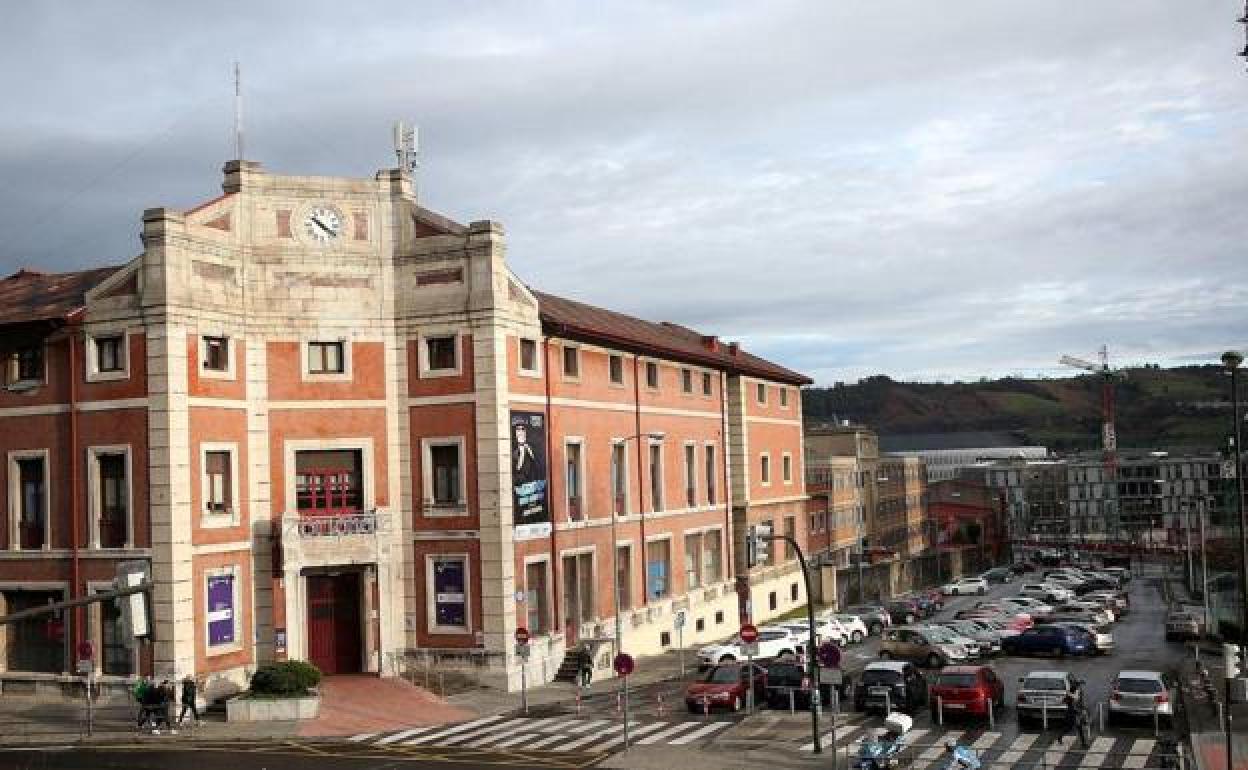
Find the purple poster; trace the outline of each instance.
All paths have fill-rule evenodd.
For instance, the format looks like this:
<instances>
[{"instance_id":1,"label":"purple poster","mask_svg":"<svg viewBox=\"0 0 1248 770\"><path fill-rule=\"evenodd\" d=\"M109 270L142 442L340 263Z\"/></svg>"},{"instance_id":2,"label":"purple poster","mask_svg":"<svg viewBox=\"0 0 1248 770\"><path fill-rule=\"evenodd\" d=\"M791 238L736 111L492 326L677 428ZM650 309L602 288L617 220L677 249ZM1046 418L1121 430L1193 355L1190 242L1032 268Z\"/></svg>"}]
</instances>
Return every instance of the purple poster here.
<instances>
[{"instance_id":1,"label":"purple poster","mask_svg":"<svg viewBox=\"0 0 1248 770\"><path fill-rule=\"evenodd\" d=\"M235 643L234 602L234 575L209 576L207 586L207 606L208 642L210 646Z\"/></svg>"},{"instance_id":2,"label":"purple poster","mask_svg":"<svg viewBox=\"0 0 1248 770\"><path fill-rule=\"evenodd\" d=\"M466 594L464 562L460 560L437 560L434 565L434 581L436 624L440 626L466 626Z\"/></svg>"}]
</instances>

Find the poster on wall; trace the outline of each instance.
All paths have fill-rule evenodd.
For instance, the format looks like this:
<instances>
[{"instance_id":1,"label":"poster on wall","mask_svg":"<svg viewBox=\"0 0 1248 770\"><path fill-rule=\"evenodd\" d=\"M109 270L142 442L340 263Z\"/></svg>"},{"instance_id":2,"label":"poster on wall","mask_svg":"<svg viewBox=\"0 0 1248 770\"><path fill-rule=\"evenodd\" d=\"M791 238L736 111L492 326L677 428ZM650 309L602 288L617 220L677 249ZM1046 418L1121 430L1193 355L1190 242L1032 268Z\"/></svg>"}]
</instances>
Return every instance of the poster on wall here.
<instances>
[{"instance_id":1,"label":"poster on wall","mask_svg":"<svg viewBox=\"0 0 1248 770\"><path fill-rule=\"evenodd\" d=\"M550 535L551 521L547 485L546 429L544 412L511 411L510 424L513 518L515 526L515 539L522 540Z\"/></svg>"},{"instance_id":2,"label":"poster on wall","mask_svg":"<svg viewBox=\"0 0 1248 770\"><path fill-rule=\"evenodd\" d=\"M467 627L466 606L465 563L462 559L439 559L434 563L435 624L444 627Z\"/></svg>"},{"instance_id":3,"label":"poster on wall","mask_svg":"<svg viewBox=\"0 0 1248 770\"><path fill-rule=\"evenodd\" d=\"M210 646L235 643L234 600L234 577L229 575L207 577L207 607L208 641Z\"/></svg>"}]
</instances>

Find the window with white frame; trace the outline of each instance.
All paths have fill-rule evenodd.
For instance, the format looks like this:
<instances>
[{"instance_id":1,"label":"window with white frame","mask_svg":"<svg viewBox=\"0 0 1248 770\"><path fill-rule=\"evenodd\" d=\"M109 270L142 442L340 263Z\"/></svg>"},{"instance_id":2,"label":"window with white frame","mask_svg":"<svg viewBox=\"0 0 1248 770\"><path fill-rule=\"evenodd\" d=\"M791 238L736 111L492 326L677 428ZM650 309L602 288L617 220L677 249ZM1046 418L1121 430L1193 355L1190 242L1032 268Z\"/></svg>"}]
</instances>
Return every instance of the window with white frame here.
<instances>
[{"instance_id":1,"label":"window with white frame","mask_svg":"<svg viewBox=\"0 0 1248 770\"><path fill-rule=\"evenodd\" d=\"M651 511L656 512L664 510L663 487L663 466L662 443L650 443L649 448L650 495Z\"/></svg>"},{"instance_id":2,"label":"window with white frame","mask_svg":"<svg viewBox=\"0 0 1248 770\"><path fill-rule=\"evenodd\" d=\"M100 548L126 548L130 541L131 496L129 448L124 446L89 448L89 468L90 501L95 545Z\"/></svg>"},{"instance_id":3,"label":"window with white frame","mask_svg":"<svg viewBox=\"0 0 1248 770\"><path fill-rule=\"evenodd\" d=\"M456 374L460 371L459 358L459 337L453 333L446 334L426 335L422 337L423 348L422 375L441 376L451 374Z\"/></svg>"},{"instance_id":4,"label":"window with white frame","mask_svg":"<svg viewBox=\"0 0 1248 770\"><path fill-rule=\"evenodd\" d=\"M703 562L702 579L706 585L718 582L722 579L722 534L720 530L716 529L703 532L702 545Z\"/></svg>"},{"instance_id":5,"label":"window with white frame","mask_svg":"<svg viewBox=\"0 0 1248 770\"><path fill-rule=\"evenodd\" d=\"M11 516L9 537L10 547L25 550L40 550L49 546L49 525L50 509L48 489L48 450L18 450L9 453L9 495Z\"/></svg>"},{"instance_id":6,"label":"window with white frame","mask_svg":"<svg viewBox=\"0 0 1248 770\"><path fill-rule=\"evenodd\" d=\"M205 573L205 627L206 649L208 655L220 654L238 649L241 645L242 637L240 600L241 596L238 568L234 566L210 570Z\"/></svg>"},{"instance_id":7,"label":"window with white frame","mask_svg":"<svg viewBox=\"0 0 1248 770\"><path fill-rule=\"evenodd\" d=\"M702 532L685 534L684 543L685 551L684 555L686 582L686 590L691 591L701 587L702 583Z\"/></svg>"},{"instance_id":8,"label":"window with white frame","mask_svg":"<svg viewBox=\"0 0 1248 770\"><path fill-rule=\"evenodd\" d=\"M788 484L793 483L793 469L792 456L788 453L784 453L782 456L782 475L783 483Z\"/></svg>"},{"instance_id":9,"label":"window with white frame","mask_svg":"<svg viewBox=\"0 0 1248 770\"><path fill-rule=\"evenodd\" d=\"M626 515L628 511L628 475L627 448L625 442L617 440L611 444L610 472L613 512L619 515Z\"/></svg>"},{"instance_id":10,"label":"window with white frame","mask_svg":"<svg viewBox=\"0 0 1248 770\"><path fill-rule=\"evenodd\" d=\"M427 613L432 633L462 633L471 630L471 611L468 592L469 580L469 562L466 554L439 554L426 556Z\"/></svg>"},{"instance_id":11,"label":"window with white frame","mask_svg":"<svg viewBox=\"0 0 1248 770\"><path fill-rule=\"evenodd\" d=\"M693 374L691 370L687 368L681 368L681 374L682 392L686 394L693 394Z\"/></svg>"},{"instance_id":12,"label":"window with white frame","mask_svg":"<svg viewBox=\"0 0 1248 770\"><path fill-rule=\"evenodd\" d=\"M619 610L627 610L633 608L632 593L632 546L628 544L616 546L616 574L615 578L617 582L619 599Z\"/></svg>"},{"instance_id":13,"label":"window with white frame","mask_svg":"<svg viewBox=\"0 0 1248 770\"><path fill-rule=\"evenodd\" d=\"M427 515L452 515L462 513L466 502L464 482L464 443L462 437L425 438L422 442L422 480L424 504Z\"/></svg>"},{"instance_id":14,"label":"window with white frame","mask_svg":"<svg viewBox=\"0 0 1248 770\"><path fill-rule=\"evenodd\" d=\"M223 336L202 336L201 341L201 367L204 371L223 374L231 371L230 340Z\"/></svg>"},{"instance_id":15,"label":"window with white frame","mask_svg":"<svg viewBox=\"0 0 1248 770\"><path fill-rule=\"evenodd\" d=\"M95 337L96 363L96 371L103 373L108 372L123 372L126 366L125 348L124 344L125 338L124 333L115 335L99 336Z\"/></svg>"},{"instance_id":16,"label":"window with white frame","mask_svg":"<svg viewBox=\"0 0 1248 770\"><path fill-rule=\"evenodd\" d=\"M697 478L696 445L691 442L684 445L685 494L686 507L693 508L697 506Z\"/></svg>"},{"instance_id":17,"label":"window with white frame","mask_svg":"<svg viewBox=\"0 0 1248 770\"><path fill-rule=\"evenodd\" d=\"M528 338L519 338L518 342L519 360L519 372L527 374L538 374L540 370L539 366L538 345L536 340Z\"/></svg>"},{"instance_id":18,"label":"window with white frame","mask_svg":"<svg viewBox=\"0 0 1248 770\"><path fill-rule=\"evenodd\" d=\"M237 476L237 462L233 445L206 444L202 446L203 480L202 496L204 512L208 514L231 514L236 510L238 481Z\"/></svg>"},{"instance_id":19,"label":"window with white frame","mask_svg":"<svg viewBox=\"0 0 1248 770\"><path fill-rule=\"evenodd\" d=\"M764 485L770 484L771 480L771 475L770 456L766 453L760 454L760 482Z\"/></svg>"},{"instance_id":20,"label":"window with white frame","mask_svg":"<svg viewBox=\"0 0 1248 770\"><path fill-rule=\"evenodd\" d=\"M779 396L779 403L781 408L787 408L788 404L789 390L787 387L782 386L778 388Z\"/></svg>"},{"instance_id":21,"label":"window with white frame","mask_svg":"<svg viewBox=\"0 0 1248 770\"><path fill-rule=\"evenodd\" d=\"M702 375L702 392L704 396L712 396L712 378L710 373L704 372Z\"/></svg>"},{"instance_id":22,"label":"window with white frame","mask_svg":"<svg viewBox=\"0 0 1248 770\"><path fill-rule=\"evenodd\" d=\"M646 375L646 384L649 389L659 389L659 370L657 362L647 362L645 367Z\"/></svg>"},{"instance_id":23,"label":"window with white frame","mask_svg":"<svg viewBox=\"0 0 1248 770\"><path fill-rule=\"evenodd\" d=\"M580 351L577 347L565 344L562 349L562 369L564 378L572 380L579 379L580 373Z\"/></svg>"},{"instance_id":24,"label":"window with white frame","mask_svg":"<svg viewBox=\"0 0 1248 770\"><path fill-rule=\"evenodd\" d=\"M652 599L660 599L671 595L671 541L667 538L650 541L646 543L646 576L647 596Z\"/></svg>"},{"instance_id":25,"label":"window with white frame","mask_svg":"<svg viewBox=\"0 0 1248 770\"><path fill-rule=\"evenodd\" d=\"M766 404L766 399L767 389L765 383L756 383L756 396L758 404Z\"/></svg>"},{"instance_id":26,"label":"window with white frame","mask_svg":"<svg viewBox=\"0 0 1248 770\"><path fill-rule=\"evenodd\" d=\"M3 379L0 383L5 386L32 385L45 381L44 347L43 343L19 344L14 349L3 351Z\"/></svg>"},{"instance_id":27,"label":"window with white frame","mask_svg":"<svg viewBox=\"0 0 1248 770\"><path fill-rule=\"evenodd\" d=\"M549 561L545 558L525 563L525 610L527 629L533 634L543 634L552 630L549 608Z\"/></svg>"},{"instance_id":28,"label":"window with white frame","mask_svg":"<svg viewBox=\"0 0 1248 770\"><path fill-rule=\"evenodd\" d=\"M714 506L717 502L717 487L718 467L716 459L716 447L712 444L708 444L704 447L705 455L705 472L707 495L707 503Z\"/></svg>"},{"instance_id":29,"label":"window with white frame","mask_svg":"<svg viewBox=\"0 0 1248 770\"><path fill-rule=\"evenodd\" d=\"M584 495L584 462L583 441L579 439L568 439L565 443L565 488L568 517L569 521L582 521L586 515Z\"/></svg>"},{"instance_id":30,"label":"window with white frame","mask_svg":"<svg viewBox=\"0 0 1248 770\"><path fill-rule=\"evenodd\" d=\"M307 343L307 373L312 374L341 374L345 372L344 341L313 341Z\"/></svg>"},{"instance_id":31,"label":"window with white frame","mask_svg":"<svg viewBox=\"0 0 1248 770\"><path fill-rule=\"evenodd\" d=\"M616 354L611 354L608 359L609 377L610 384L620 385L624 384L623 356Z\"/></svg>"}]
</instances>

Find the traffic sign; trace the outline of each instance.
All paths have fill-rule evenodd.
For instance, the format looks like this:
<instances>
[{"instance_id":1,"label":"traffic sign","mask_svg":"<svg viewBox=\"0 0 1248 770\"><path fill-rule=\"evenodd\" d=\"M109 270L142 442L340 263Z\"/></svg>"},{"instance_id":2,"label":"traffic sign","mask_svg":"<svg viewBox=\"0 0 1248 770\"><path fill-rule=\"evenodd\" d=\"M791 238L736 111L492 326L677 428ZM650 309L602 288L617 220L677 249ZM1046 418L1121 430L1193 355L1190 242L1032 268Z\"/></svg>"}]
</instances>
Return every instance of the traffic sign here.
<instances>
[{"instance_id":1,"label":"traffic sign","mask_svg":"<svg viewBox=\"0 0 1248 770\"><path fill-rule=\"evenodd\" d=\"M760 649L757 642L751 642L749 643L743 643L741 647L744 655L750 658L759 657L760 653Z\"/></svg>"},{"instance_id":2,"label":"traffic sign","mask_svg":"<svg viewBox=\"0 0 1248 770\"><path fill-rule=\"evenodd\" d=\"M616 673L621 676L629 676L635 669L635 662L631 655L624 653L620 653L614 658L613 666Z\"/></svg>"},{"instance_id":3,"label":"traffic sign","mask_svg":"<svg viewBox=\"0 0 1248 770\"><path fill-rule=\"evenodd\" d=\"M759 635L757 628L753 624L746 623L741 626L739 633L741 641L750 644L757 642Z\"/></svg>"},{"instance_id":4,"label":"traffic sign","mask_svg":"<svg viewBox=\"0 0 1248 770\"><path fill-rule=\"evenodd\" d=\"M524 627L517 627L514 633L514 638L517 644L523 645L527 645L531 637L530 632Z\"/></svg>"},{"instance_id":5,"label":"traffic sign","mask_svg":"<svg viewBox=\"0 0 1248 770\"><path fill-rule=\"evenodd\" d=\"M687 613L683 610L679 610L674 613L673 620L673 625L675 630L680 630L686 625Z\"/></svg>"},{"instance_id":6,"label":"traffic sign","mask_svg":"<svg viewBox=\"0 0 1248 770\"><path fill-rule=\"evenodd\" d=\"M840 649L834 642L826 642L818 648L817 657L820 665L830 668L838 668L841 662L842 654Z\"/></svg>"},{"instance_id":7,"label":"traffic sign","mask_svg":"<svg viewBox=\"0 0 1248 770\"><path fill-rule=\"evenodd\" d=\"M525 643L517 643L515 646L515 655L522 660L527 660L530 658L531 648L529 644Z\"/></svg>"},{"instance_id":8,"label":"traffic sign","mask_svg":"<svg viewBox=\"0 0 1248 770\"><path fill-rule=\"evenodd\" d=\"M77 646L78 659L83 660L91 660L94 658L93 643L89 640L82 640Z\"/></svg>"}]
</instances>

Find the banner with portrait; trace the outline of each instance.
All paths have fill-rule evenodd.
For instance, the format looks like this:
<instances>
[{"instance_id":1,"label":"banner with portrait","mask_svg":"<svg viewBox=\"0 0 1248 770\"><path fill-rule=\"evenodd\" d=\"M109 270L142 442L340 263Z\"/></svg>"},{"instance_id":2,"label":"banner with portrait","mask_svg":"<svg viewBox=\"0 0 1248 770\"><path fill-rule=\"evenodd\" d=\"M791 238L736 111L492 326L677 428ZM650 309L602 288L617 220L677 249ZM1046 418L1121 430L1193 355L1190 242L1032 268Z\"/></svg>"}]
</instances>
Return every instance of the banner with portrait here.
<instances>
[{"instance_id":1,"label":"banner with portrait","mask_svg":"<svg viewBox=\"0 0 1248 770\"><path fill-rule=\"evenodd\" d=\"M546 446L546 416L543 412L511 411L510 416L510 433L513 516L516 540L524 540L549 535L551 530L551 514L548 496L548 484Z\"/></svg>"}]
</instances>

